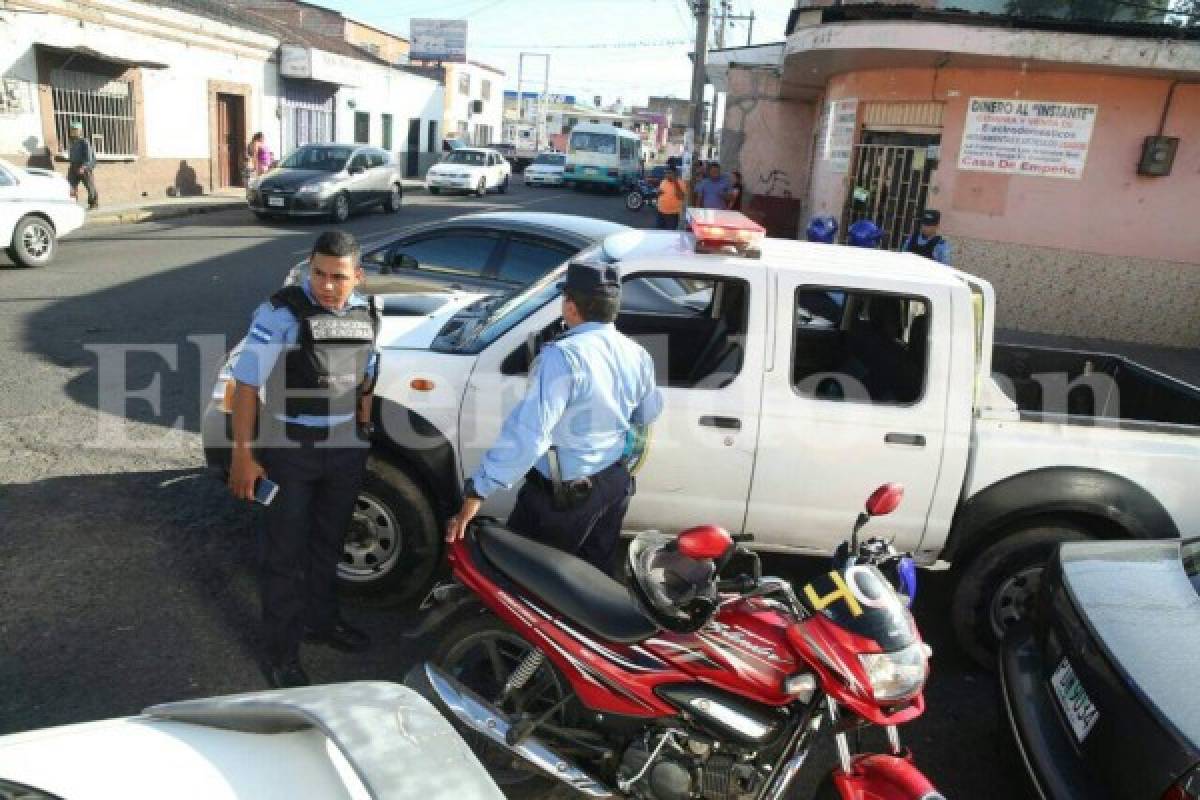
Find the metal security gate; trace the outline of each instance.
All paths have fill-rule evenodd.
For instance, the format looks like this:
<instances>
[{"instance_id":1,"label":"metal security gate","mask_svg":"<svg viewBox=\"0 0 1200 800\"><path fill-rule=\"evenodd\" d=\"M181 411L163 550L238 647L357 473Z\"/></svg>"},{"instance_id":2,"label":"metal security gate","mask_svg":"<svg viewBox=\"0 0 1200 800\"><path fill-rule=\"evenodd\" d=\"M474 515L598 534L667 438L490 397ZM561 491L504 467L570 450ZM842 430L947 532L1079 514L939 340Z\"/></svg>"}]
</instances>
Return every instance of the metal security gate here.
<instances>
[{"instance_id":1,"label":"metal security gate","mask_svg":"<svg viewBox=\"0 0 1200 800\"><path fill-rule=\"evenodd\" d=\"M925 207L931 176L937 164L938 136L911 134L888 134L885 138L894 142L898 139L907 140L902 143L862 143L854 146L849 175L851 180L842 217L845 222L841 234L844 240L845 232L853 222L869 218L884 231L883 249L899 250L906 237L914 231L918 216Z\"/></svg>"},{"instance_id":2,"label":"metal security gate","mask_svg":"<svg viewBox=\"0 0 1200 800\"><path fill-rule=\"evenodd\" d=\"M283 97L286 147L288 153L305 144L316 143L333 143L335 135L335 87L315 82L284 80L284 93Z\"/></svg>"}]
</instances>

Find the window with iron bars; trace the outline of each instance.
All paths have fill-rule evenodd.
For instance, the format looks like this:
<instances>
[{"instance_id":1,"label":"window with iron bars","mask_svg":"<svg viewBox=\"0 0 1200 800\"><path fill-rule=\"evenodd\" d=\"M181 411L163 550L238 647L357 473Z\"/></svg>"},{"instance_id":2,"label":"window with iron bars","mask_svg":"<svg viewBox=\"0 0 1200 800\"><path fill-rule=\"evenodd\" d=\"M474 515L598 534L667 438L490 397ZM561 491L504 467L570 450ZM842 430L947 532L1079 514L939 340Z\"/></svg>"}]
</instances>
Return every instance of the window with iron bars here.
<instances>
[{"instance_id":1,"label":"window with iron bars","mask_svg":"<svg viewBox=\"0 0 1200 800\"><path fill-rule=\"evenodd\" d=\"M84 137L90 141L97 155L131 157L137 155L137 133L132 82L101 75L64 69L53 69L50 75L55 132L60 153L65 156L69 147L69 126L72 121L78 120L82 123Z\"/></svg>"}]
</instances>

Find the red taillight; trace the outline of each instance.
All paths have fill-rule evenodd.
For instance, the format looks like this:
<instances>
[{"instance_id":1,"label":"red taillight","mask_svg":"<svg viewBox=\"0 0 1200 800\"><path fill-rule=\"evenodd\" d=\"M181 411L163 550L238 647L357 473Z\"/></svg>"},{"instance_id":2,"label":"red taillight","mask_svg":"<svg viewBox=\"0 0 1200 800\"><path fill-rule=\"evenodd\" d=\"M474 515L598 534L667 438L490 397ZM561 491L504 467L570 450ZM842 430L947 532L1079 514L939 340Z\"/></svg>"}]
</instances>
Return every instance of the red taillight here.
<instances>
[{"instance_id":1,"label":"red taillight","mask_svg":"<svg viewBox=\"0 0 1200 800\"><path fill-rule=\"evenodd\" d=\"M690 558L701 560L718 558L724 555L733 544L732 538L725 530L716 526L706 525L692 528L680 533L678 537L678 549L680 553Z\"/></svg>"},{"instance_id":2,"label":"red taillight","mask_svg":"<svg viewBox=\"0 0 1200 800\"><path fill-rule=\"evenodd\" d=\"M871 516L883 516L891 513L898 507L904 496L904 490L903 485L896 483L888 483L879 487L871 494L866 503L866 511Z\"/></svg>"}]
</instances>

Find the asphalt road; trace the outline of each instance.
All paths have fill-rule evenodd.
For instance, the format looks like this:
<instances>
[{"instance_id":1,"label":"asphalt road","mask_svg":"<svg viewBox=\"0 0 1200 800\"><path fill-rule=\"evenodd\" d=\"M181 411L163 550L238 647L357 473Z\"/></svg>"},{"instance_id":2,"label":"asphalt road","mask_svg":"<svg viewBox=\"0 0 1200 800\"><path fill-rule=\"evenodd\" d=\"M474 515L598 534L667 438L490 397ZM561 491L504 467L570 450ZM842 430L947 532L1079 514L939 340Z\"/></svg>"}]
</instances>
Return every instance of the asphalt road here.
<instances>
[{"instance_id":1,"label":"asphalt road","mask_svg":"<svg viewBox=\"0 0 1200 800\"><path fill-rule=\"evenodd\" d=\"M279 285L289 266L305 255L320 224L259 224L247 212L229 211L165 222L85 230L63 241L57 262L40 270L17 270L0 254L0 633L0 733L130 714L157 702L264 688L257 660L254 510L233 502L205 472L197 431L203 403L224 348L244 335L252 309ZM926 573L916 615L935 652L925 715L902 732L920 764L949 798L1024 798L1027 791L999 712L995 679L972 668L953 643L946 620L950 594L945 574ZM583 213L635 225L650 225L651 213L629 214L619 198L515 186L511 194L480 199L410 195L398 216L375 212L353 218L346 227L369 244L384 241L400 227L492 207ZM345 612L374 636L375 647L360 657L317 648L303 654L314 680L401 679L413 659L413 644L400 636L412 618L406 610L352 601ZM129 390L149 388L151 397L111 408L100 388L122 380ZM791 578L822 567L809 560L772 558L767 569ZM830 747L810 761L810 775L817 776L833 763ZM136 346L125 357L114 345Z\"/></svg>"}]
</instances>

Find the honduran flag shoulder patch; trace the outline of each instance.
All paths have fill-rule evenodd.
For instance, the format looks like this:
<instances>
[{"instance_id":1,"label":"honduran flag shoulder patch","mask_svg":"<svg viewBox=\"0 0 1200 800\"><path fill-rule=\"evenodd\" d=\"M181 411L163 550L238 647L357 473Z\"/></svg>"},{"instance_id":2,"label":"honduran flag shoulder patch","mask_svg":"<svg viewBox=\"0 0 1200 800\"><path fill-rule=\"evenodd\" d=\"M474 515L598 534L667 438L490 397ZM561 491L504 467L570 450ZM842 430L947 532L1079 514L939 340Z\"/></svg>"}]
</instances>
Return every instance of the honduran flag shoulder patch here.
<instances>
[{"instance_id":1,"label":"honduran flag shoulder patch","mask_svg":"<svg viewBox=\"0 0 1200 800\"><path fill-rule=\"evenodd\" d=\"M264 326L256 323L251 328L249 334L252 339L261 343L269 343L273 335L272 331Z\"/></svg>"}]
</instances>

